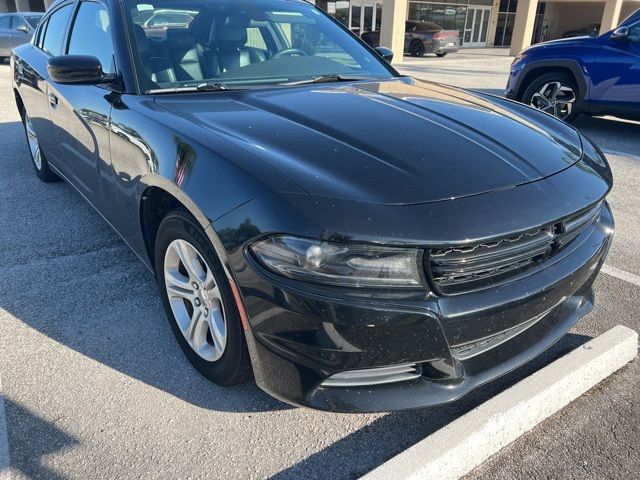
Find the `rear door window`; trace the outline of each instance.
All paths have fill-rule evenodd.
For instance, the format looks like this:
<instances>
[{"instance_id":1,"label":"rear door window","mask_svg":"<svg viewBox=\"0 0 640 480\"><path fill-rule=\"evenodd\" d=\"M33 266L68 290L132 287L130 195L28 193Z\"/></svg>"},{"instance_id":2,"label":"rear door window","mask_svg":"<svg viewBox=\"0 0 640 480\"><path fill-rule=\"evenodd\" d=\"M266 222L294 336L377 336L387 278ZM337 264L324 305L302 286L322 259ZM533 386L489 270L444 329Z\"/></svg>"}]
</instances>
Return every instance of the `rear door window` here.
<instances>
[{"instance_id":1,"label":"rear door window","mask_svg":"<svg viewBox=\"0 0 640 480\"><path fill-rule=\"evenodd\" d=\"M10 27L11 16L7 15L3 15L5 16L0 16L0 28L9 29Z\"/></svg>"}]
</instances>

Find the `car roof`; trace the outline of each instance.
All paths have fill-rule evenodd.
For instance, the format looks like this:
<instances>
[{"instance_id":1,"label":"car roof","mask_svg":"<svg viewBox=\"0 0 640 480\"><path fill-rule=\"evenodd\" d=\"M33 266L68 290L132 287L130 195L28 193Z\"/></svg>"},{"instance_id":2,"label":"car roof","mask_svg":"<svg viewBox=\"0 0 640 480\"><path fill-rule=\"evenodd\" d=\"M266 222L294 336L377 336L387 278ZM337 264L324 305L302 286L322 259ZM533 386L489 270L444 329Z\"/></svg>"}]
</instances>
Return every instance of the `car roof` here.
<instances>
[{"instance_id":1,"label":"car roof","mask_svg":"<svg viewBox=\"0 0 640 480\"><path fill-rule=\"evenodd\" d=\"M620 23L624 23L633 22L637 20L640 20L640 9L638 9L629 16L622 22Z\"/></svg>"}]
</instances>

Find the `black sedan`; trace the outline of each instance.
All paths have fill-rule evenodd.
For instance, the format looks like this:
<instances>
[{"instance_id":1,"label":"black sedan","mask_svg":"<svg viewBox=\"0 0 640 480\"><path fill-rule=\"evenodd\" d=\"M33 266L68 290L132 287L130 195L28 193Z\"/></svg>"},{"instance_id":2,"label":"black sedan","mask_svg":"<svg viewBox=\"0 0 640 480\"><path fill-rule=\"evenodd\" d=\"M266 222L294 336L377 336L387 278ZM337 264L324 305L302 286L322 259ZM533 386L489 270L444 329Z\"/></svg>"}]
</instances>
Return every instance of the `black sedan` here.
<instances>
[{"instance_id":1,"label":"black sedan","mask_svg":"<svg viewBox=\"0 0 640 480\"><path fill-rule=\"evenodd\" d=\"M405 26L405 34L404 51L415 57L420 57L427 53L432 53L439 57L443 57L450 53L454 53L458 51L460 47L460 38L458 30L447 30L437 24L430 22L406 21ZM380 45L380 31L370 31L362 34L361 37L367 44L374 47Z\"/></svg>"},{"instance_id":2,"label":"black sedan","mask_svg":"<svg viewBox=\"0 0 640 480\"><path fill-rule=\"evenodd\" d=\"M610 169L600 150L571 127L550 116L509 100L402 77L377 53L332 18L303 0L157 0L152 4L138 0L59 0L47 12L32 44L16 48L11 62L15 97L23 122L36 174L46 183L63 177L100 212L155 275L166 312L180 347L198 371L221 385L238 384L253 375L262 389L292 404L343 412L403 409L448 402L532 359L563 336L593 305L592 284L612 243L613 219L605 198L613 184ZM193 17L150 41L135 14L150 8L193 11Z\"/></svg>"}]
</instances>

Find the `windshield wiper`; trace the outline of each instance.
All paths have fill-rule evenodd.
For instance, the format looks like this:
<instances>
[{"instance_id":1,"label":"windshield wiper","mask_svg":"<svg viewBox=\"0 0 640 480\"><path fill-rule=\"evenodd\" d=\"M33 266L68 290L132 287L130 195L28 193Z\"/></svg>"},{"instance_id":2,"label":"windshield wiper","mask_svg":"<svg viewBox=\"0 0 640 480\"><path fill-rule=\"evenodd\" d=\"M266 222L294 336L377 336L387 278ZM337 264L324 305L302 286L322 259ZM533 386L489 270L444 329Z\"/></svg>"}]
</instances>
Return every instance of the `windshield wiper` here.
<instances>
[{"instance_id":1,"label":"windshield wiper","mask_svg":"<svg viewBox=\"0 0 640 480\"><path fill-rule=\"evenodd\" d=\"M225 91L230 89L223 83L201 83L195 87L197 91Z\"/></svg>"},{"instance_id":2,"label":"windshield wiper","mask_svg":"<svg viewBox=\"0 0 640 480\"><path fill-rule=\"evenodd\" d=\"M147 91L146 93L151 94L175 93L186 92L196 92L200 91L205 92L222 91L226 91L230 89L223 83L205 83L207 82L194 86L187 86L175 87L152 89Z\"/></svg>"},{"instance_id":3,"label":"windshield wiper","mask_svg":"<svg viewBox=\"0 0 640 480\"><path fill-rule=\"evenodd\" d=\"M375 78L371 77L355 76L339 74L327 74L325 75L321 75L301 80L282 83L279 85L296 85L318 83L341 82L346 82L364 80L372 80Z\"/></svg>"}]
</instances>

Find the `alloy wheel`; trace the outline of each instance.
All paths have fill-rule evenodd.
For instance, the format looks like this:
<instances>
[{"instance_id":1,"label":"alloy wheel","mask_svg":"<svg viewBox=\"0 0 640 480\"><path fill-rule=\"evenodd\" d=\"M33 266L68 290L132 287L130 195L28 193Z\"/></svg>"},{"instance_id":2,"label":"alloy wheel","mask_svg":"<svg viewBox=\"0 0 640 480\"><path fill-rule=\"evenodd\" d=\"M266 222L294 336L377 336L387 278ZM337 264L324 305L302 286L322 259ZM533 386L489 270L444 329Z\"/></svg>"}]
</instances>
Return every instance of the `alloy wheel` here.
<instances>
[{"instance_id":1,"label":"alloy wheel","mask_svg":"<svg viewBox=\"0 0 640 480\"><path fill-rule=\"evenodd\" d=\"M38 140L30 118L28 114L25 114L25 124L30 152L31 152L33 162L37 170L40 171L42 170L42 156Z\"/></svg>"},{"instance_id":2,"label":"alloy wheel","mask_svg":"<svg viewBox=\"0 0 640 480\"><path fill-rule=\"evenodd\" d=\"M165 286L171 309L177 324L192 350L203 359L210 362L218 361L224 352L227 340L227 329L225 313L220 291L216 283L211 269L202 256L194 246L185 240L177 239L170 243L165 253L164 264L164 272Z\"/></svg>"},{"instance_id":3,"label":"alloy wheel","mask_svg":"<svg viewBox=\"0 0 640 480\"><path fill-rule=\"evenodd\" d=\"M546 82L538 91L533 94L530 101L530 105L540 110L553 115L560 119L564 119L570 116L573 111L577 97L575 92L572 87L559 81Z\"/></svg>"}]
</instances>

